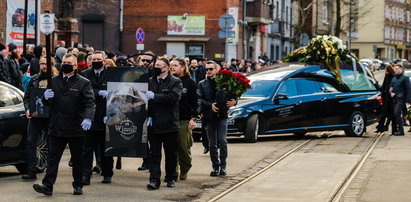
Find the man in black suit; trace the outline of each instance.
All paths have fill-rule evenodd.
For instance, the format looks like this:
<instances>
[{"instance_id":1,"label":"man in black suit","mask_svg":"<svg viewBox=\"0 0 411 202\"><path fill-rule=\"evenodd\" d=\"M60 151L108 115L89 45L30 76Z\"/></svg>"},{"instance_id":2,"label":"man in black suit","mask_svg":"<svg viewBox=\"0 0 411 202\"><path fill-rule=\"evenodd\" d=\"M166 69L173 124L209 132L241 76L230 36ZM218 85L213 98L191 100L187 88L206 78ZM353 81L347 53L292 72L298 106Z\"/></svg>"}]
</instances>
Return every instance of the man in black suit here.
<instances>
[{"instance_id":1,"label":"man in black suit","mask_svg":"<svg viewBox=\"0 0 411 202\"><path fill-rule=\"evenodd\" d=\"M111 179L113 175L113 157L108 157L104 155L105 147L105 125L103 120L106 114L106 103L108 94L107 89L107 70L105 61L106 57L105 53L102 51L95 51L92 55L92 69L83 70L82 74L84 77L90 80L95 98L96 109L94 117L94 121L93 125L90 130L86 132L83 151L83 185L90 185L90 179L92 174L93 156L93 151L95 151L97 146L100 146L99 152L100 151L102 171L103 178L102 183L111 183Z\"/></svg>"},{"instance_id":2,"label":"man in black suit","mask_svg":"<svg viewBox=\"0 0 411 202\"><path fill-rule=\"evenodd\" d=\"M67 144L69 145L73 167L72 174L74 180L72 184L74 190L73 195L81 195L83 186L82 179L83 174L82 161L82 148L84 132L91 128L91 123L94 117L95 109L93 89L89 80L76 73L77 64L77 60L75 56L71 54L66 54L63 58L61 74L52 78L52 89L47 89L44 94L43 99L43 103L49 104L50 120L48 141L49 139L49 152L48 167L45 175L42 181L42 185L36 184L32 185L35 191L47 195L52 195L53 191L53 186L56 181L59 163Z\"/></svg>"}]
</instances>

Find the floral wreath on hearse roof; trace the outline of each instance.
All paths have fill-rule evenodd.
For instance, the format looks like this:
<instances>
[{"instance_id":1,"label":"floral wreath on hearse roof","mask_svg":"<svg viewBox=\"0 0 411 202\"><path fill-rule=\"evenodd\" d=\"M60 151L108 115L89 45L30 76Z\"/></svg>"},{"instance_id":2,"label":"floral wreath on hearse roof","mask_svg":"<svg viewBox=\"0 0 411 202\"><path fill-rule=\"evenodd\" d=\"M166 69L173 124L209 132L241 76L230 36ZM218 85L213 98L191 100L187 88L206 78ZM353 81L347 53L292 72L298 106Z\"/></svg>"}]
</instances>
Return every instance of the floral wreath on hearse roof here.
<instances>
[{"instance_id":1,"label":"floral wreath on hearse roof","mask_svg":"<svg viewBox=\"0 0 411 202\"><path fill-rule=\"evenodd\" d=\"M342 82L340 67L340 61L353 64L354 71L357 71L356 67L356 63L357 57L347 49L347 47L343 44L342 40L337 37L329 35L319 35L311 40L306 46L299 48L292 53L286 56L284 60L286 62L301 62L306 63L317 62L324 63L327 67L336 77L341 84Z\"/></svg>"}]
</instances>

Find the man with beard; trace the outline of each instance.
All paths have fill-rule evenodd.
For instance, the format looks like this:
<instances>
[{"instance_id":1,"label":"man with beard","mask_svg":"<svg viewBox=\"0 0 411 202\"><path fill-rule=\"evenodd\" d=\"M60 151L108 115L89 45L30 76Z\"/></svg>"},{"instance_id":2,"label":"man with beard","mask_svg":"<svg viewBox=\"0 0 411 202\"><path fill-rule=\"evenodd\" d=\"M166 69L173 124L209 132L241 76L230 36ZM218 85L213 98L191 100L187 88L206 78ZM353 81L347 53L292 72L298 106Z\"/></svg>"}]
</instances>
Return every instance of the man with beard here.
<instances>
[{"instance_id":1,"label":"man with beard","mask_svg":"<svg viewBox=\"0 0 411 202\"><path fill-rule=\"evenodd\" d=\"M105 61L106 57L105 53L101 51L95 51L91 56L92 65L92 69L83 70L82 74L84 77L90 80L93 90L95 99L96 109L94 117L94 123L90 130L86 132L85 141L83 151L83 185L90 185L90 180L92 172L93 158L93 153L96 149L97 145L101 147L98 151L100 151L102 172L103 178L102 183L111 183L111 179L113 175L113 157L109 157L104 155L105 147L105 125L103 120L105 116L106 112L106 103L108 94L107 89L107 70L105 66L106 65Z\"/></svg>"},{"instance_id":2,"label":"man with beard","mask_svg":"<svg viewBox=\"0 0 411 202\"><path fill-rule=\"evenodd\" d=\"M140 55L140 58L143 64L143 65L139 67L148 68L149 70L149 77L151 77L153 73L152 74L153 63L154 65L153 57L149 55L154 55L154 53L150 51L148 51L144 53L148 55ZM147 158L143 158L143 162L141 166L137 169L140 171L148 170L149 168L149 164L150 152L148 152L148 156ZM147 147L148 151L149 151L149 146Z\"/></svg>"},{"instance_id":3,"label":"man with beard","mask_svg":"<svg viewBox=\"0 0 411 202\"><path fill-rule=\"evenodd\" d=\"M11 84L11 80L9 71L8 64L6 58L5 51L6 53L6 48L1 42L0 44L0 81L2 81Z\"/></svg>"},{"instance_id":4,"label":"man with beard","mask_svg":"<svg viewBox=\"0 0 411 202\"><path fill-rule=\"evenodd\" d=\"M30 103L30 99L32 92L34 88L40 88L45 89L47 86L47 61L45 57L40 58L40 73L33 75L31 78L23 99L24 101L24 105L26 113L26 116L29 120L28 126L27 143L27 160L28 172L22 176L22 180L33 180L37 179L36 172L37 174L37 167L36 169L37 159L36 150L37 140L42 131L47 135L48 130L49 118L31 117L32 111L31 113L29 109ZM55 71L54 64L54 60L51 60L51 66Z\"/></svg>"},{"instance_id":5,"label":"man with beard","mask_svg":"<svg viewBox=\"0 0 411 202\"><path fill-rule=\"evenodd\" d=\"M71 54L67 54L63 57L62 70L60 74L52 79L52 89L47 89L43 96L43 103L49 104L50 122L48 132L49 154L48 165L45 176L42 181L43 185L35 184L33 186L34 190L45 195L53 195L53 186L56 181L59 163L67 144L69 145L71 156L73 163L72 174L74 180L72 184L74 189L73 194L80 195L83 193L82 189L83 185L82 180L83 173L82 162L82 150L84 131L91 129L91 122L94 117L95 107L93 90L90 81L76 73L77 64L77 60L75 56Z\"/></svg>"},{"instance_id":6,"label":"man with beard","mask_svg":"<svg viewBox=\"0 0 411 202\"><path fill-rule=\"evenodd\" d=\"M192 130L196 127L196 120L198 119L200 111L199 101L197 91L197 86L194 81L190 78L190 74L185 60L181 58L175 58L171 63L171 70L173 75L181 79L183 85L182 96L179 102L179 120L180 118L179 132L177 136L177 146L178 154L177 165L180 169L180 180L186 180L188 172L192 166L191 149L190 149L193 144Z\"/></svg>"},{"instance_id":7,"label":"man with beard","mask_svg":"<svg viewBox=\"0 0 411 202\"><path fill-rule=\"evenodd\" d=\"M19 58L17 46L13 43L11 43L8 45L9 49L9 54L7 57L7 61L10 75L11 81L11 85L12 85L20 89L21 90L23 90L22 80L22 76L23 76L20 70L20 66L17 61Z\"/></svg>"}]
</instances>

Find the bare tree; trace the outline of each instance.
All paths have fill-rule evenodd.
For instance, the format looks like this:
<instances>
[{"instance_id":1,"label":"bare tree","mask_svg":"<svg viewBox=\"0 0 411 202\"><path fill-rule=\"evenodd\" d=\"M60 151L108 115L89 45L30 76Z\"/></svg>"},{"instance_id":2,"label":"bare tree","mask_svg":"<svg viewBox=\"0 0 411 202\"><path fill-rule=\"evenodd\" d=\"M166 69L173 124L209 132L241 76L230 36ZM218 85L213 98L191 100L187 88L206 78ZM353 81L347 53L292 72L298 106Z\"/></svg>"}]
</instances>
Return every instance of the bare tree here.
<instances>
[{"instance_id":1,"label":"bare tree","mask_svg":"<svg viewBox=\"0 0 411 202\"><path fill-rule=\"evenodd\" d=\"M295 31L294 40L294 47L299 47L302 34L305 33L309 34L310 39L311 37L311 32L307 30L311 29L312 28L307 28L307 20L311 13L310 9L312 9L312 1L302 0L292 0L292 3L295 3L297 8L296 11L298 14L298 20L297 24L293 25Z\"/></svg>"}]
</instances>

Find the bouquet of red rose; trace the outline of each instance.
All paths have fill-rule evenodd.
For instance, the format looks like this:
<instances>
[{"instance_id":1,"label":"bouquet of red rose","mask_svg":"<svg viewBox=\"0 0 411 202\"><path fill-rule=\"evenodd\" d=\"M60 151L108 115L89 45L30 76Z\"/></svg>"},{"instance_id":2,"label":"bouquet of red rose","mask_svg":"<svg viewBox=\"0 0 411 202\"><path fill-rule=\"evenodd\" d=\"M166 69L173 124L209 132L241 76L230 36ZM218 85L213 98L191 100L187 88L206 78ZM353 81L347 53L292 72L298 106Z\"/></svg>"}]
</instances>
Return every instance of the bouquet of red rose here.
<instances>
[{"instance_id":1,"label":"bouquet of red rose","mask_svg":"<svg viewBox=\"0 0 411 202\"><path fill-rule=\"evenodd\" d=\"M243 74L237 73L230 70L220 70L216 76L215 80L217 89L224 91L228 93L233 97L231 98L239 98L246 90L251 88L250 81L250 80L246 78Z\"/></svg>"}]
</instances>

